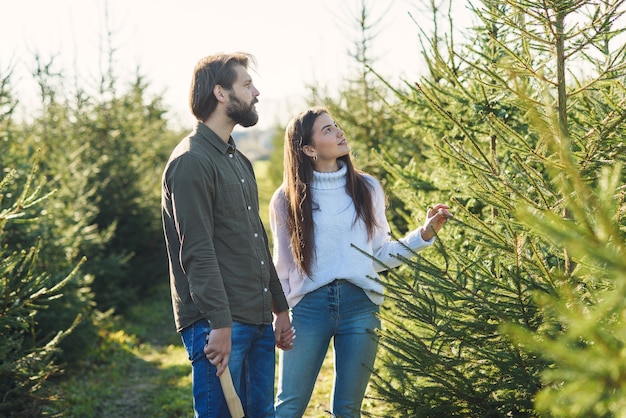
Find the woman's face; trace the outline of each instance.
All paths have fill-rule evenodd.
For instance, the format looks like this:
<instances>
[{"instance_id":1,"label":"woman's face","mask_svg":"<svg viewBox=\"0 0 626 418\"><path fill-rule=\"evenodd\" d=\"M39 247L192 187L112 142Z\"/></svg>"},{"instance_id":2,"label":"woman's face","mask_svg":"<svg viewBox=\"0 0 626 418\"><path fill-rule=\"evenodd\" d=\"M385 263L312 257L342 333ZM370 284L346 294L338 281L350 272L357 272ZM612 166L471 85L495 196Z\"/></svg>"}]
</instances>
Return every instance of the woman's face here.
<instances>
[{"instance_id":1,"label":"woman's face","mask_svg":"<svg viewBox=\"0 0 626 418\"><path fill-rule=\"evenodd\" d=\"M349 154L350 148L346 140L344 132L337 124L328 113L323 113L317 117L313 125L312 130L311 145L306 146L305 152L309 157L317 156L317 160L314 159L315 170L320 172L327 171L334 171L338 170L337 161L338 158Z\"/></svg>"}]
</instances>

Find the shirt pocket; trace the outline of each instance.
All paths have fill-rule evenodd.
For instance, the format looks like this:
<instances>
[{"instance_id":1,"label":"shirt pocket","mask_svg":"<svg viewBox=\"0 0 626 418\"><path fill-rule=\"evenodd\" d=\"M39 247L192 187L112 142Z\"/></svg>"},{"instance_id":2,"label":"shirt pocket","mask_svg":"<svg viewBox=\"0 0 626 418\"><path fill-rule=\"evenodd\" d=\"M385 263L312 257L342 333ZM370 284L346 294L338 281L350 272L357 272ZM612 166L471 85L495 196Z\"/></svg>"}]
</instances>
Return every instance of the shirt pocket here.
<instances>
[{"instance_id":1,"label":"shirt pocket","mask_svg":"<svg viewBox=\"0 0 626 418\"><path fill-rule=\"evenodd\" d=\"M228 217L240 218L246 216L248 204L246 201L243 189L241 184L233 182L220 184L217 197L219 214Z\"/></svg>"}]
</instances>

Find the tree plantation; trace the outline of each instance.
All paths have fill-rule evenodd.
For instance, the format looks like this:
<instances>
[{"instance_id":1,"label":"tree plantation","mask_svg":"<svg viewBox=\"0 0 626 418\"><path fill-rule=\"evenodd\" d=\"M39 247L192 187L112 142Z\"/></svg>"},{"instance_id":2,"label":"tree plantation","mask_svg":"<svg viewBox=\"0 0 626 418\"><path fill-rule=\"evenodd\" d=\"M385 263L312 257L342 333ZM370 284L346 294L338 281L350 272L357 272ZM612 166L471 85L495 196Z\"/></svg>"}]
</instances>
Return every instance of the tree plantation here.
<instances>
[{"instance_id":1,"label":"tree plantation","mask_svg":"<svg viewBox=\"0 0 626 418\"><path fill-rule=\"evenodd\" d=\"M456 1L418 1L406 3L432 12L433 30L421 30L419 40L425 64L424 76L394 84L380 75L367 47L377 39L364 1L355 24L362 30L352 55L359 69L339 92L327 92L322 85L311 89L311 104L327 105L350 139L357 166L381 179L388 198L388 211L394 237L420 225L427 208L437 202L449 203L454 216L433 245L382 276L387 297L381 310L380 348L368 394L384 410L363 411L363 416L404 417L626 417L626 117L626 2L622 0L493 0L470 2L475 23L459 37L450 11ZM54 61L36 57L30 81L38 87L40 104L25 120L17 117L16 74L0 64L0 417L69 416L63 381L96 365L114 364L102 351L105 331L113 319L123 317L168 283L159 205L161 173L170 150L183 134L168 126L167 109L159 96L150 96L147 80L139 72L131 84L121 84L113 66L103 73L97 85L71 87ZM282 179L282 127L278 126L266 181L272 187L260 189L263 203ZM167 315L159 327L173 329L166 304Z\"/></svg>"}]
</instances>

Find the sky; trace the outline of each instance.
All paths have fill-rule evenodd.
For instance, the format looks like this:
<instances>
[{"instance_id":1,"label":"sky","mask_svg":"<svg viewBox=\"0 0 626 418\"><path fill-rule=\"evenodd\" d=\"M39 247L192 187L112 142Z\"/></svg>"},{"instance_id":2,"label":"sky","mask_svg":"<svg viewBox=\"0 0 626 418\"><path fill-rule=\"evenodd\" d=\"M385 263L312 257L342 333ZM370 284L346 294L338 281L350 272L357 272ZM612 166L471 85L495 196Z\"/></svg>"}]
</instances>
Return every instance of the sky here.
<instances>
[{"instance_id":1,"label":"sky","mask_svg":"<svg viewBox=\"0 0 626 418\"><path fill-rule=\"evenodd\" d=\"M40 55L44 62L53 57L57 69L63 72L69 82L77 78L79 86L92 85L106 67L107 33L111 33L111 45L115 49L113 67L120 79L132 80L137 69L145 76L154 94L161 94L175 124L192 127L193 119L188 109L188 90L194 65L201 57L217 52L245 51L255 56L257 63L252 75L260 94L257 106L260 116L258 127L262 129L286 123L291 116L304 109L311 84L336 89L355 71L355 61L350 55L359 36L356 20L361 0L80 0L0 0L0 75L13 68L12 82L20 98L22 109L36 100L36 85L31 74L35 66L35 54ZM424 71L418 39L420 32L416 21L426 29L430 23L420 1L396 0L364 0L370 8L376 37L372 43L373 66L389 80L417 80ZM461 6L457 11L460 19L467 15L461 0L453 0Z\"/></svg>"}]
</instances>

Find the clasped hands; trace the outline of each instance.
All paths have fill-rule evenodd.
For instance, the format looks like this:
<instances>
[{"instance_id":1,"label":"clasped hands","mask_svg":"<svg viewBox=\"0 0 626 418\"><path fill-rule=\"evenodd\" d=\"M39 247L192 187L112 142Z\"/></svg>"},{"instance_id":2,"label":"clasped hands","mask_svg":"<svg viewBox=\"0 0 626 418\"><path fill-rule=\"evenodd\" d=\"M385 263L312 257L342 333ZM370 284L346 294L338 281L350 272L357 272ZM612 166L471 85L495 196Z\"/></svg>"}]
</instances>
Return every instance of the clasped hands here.
<instances>
[{"instance_id":1,"label":"clasped hands","mask_svg":"<svg viewBox=\"0 0 626 418\"><path fill-rule=\"evenodd\" d=\"M208 361L217 368L216 376L220 377L227 367L231 351L232 327L225 327L223 328L216 328L211 330L207 337L207 341L203 350ZM293 347L293 343L295 339L295 330L291 325L288 311L275 314L274 325L274 330L276 346L284 351L289 350Z\"/></svg>"}]
</instances>

